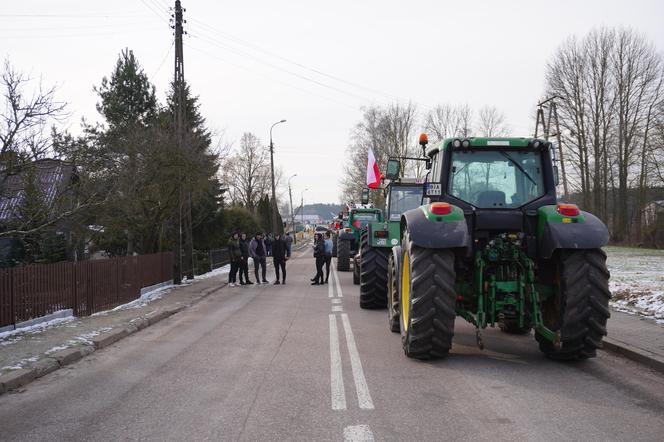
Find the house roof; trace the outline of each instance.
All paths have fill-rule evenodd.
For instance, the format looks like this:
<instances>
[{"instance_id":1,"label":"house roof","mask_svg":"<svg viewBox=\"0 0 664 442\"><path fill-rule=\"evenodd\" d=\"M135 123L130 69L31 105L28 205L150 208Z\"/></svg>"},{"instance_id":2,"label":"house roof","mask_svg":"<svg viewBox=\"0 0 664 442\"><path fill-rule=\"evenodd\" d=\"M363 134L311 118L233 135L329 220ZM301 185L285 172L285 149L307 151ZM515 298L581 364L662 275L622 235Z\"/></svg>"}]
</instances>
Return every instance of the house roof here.
<instances>
[{"instance_id":1,"label":"house roof","mask_svg":"<svg viewBox=\"0 0 664 442\"><path fill-rule=\"evenodd\" d=\"M75 175L75 166L70 163L55 159L43 159L33 162L35 174L35 182L43 196L45 205L52 206L60 192L66 188L72 181ZM0 222L10 220L14 215L16 210L23 199L25 191L25 179L30 168L26 168L25 170L18 174L3 177L0 171Z\"/></svg>"}]
</instances>

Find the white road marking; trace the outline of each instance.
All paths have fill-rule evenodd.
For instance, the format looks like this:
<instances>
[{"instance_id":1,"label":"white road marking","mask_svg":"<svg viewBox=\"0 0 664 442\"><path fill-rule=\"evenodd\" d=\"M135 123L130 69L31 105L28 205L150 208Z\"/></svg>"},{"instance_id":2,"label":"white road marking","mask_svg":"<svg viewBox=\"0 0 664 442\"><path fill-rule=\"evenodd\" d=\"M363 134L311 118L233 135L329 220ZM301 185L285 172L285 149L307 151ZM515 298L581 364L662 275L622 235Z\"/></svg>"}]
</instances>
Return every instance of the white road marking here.
<instances>
[{"instance_id":1,"label":"white road marking","mask_svg":"<svg viewBox=\"0 0 664 442\"><path fill-rule=\"evenodd\" d=\"M356 425L354 426L349 426L344 428L344 442L374 442L374 437L368 425Z\"/></svg>"},{"instance_id":2,"label":"white road marking","mask_svg":"<svg viewBox=\"0 0 664 442\"><path fill-rule=\"evenodd\" d=\"M334 296L334 292L333 285L335 284L327 284L328 286L328 296L329 298L333 298Z\"/></svg>"},{"instance_id":3,"label":"white road marking","mask_svg":"<svg viewBox=\"0 0 664 442\"><path fill-rule=\"evenodd\" d=\"M336 266L333 266L332 270L334 279L335 281L337 291L337 295L339 298L343 298L343 294L339 280L338 274L337 273Z\"/></svg>"},{"instance_id":4,"label":"white road marking","mask_svg":"<svg viewBox=\"0 0 664 442\"><path fill-rule=\"evenodd\" d=\"M331 405L333 410L346 410L346 403L345 392L342 373L342 367L337 325L336 315L330 313L329 317L330 339L330 352L331 374Z\"/></svg>"},{"instance_id":5,"label":"white road marking","mask_svg":"<svg viewBox=\"0 0 664 442\"><path fill-rule=\"evenodd\" d=\"M343 311L343 307L340 305L336 305L332 306L332 311L335 312L339 312Z\"/></svg>"},{"instance_id":6,"label":"white road marking","mask_svg":"<svg viewBox=\"0 0 664 442\"><path fill-rule=\"evenodd\" d=\"M337 298L335 298L331 300L331 303L334 304L338 304L342 303L342 300Z\"/></svg>"},{"instance_id":7,"label":"white road marking","mask_svg":"<svg viewBox=\"0 0 664 442\"><path fill-rule=\"evenodd\" d=\"M351 366L353 375L355 382L359 407L362 409L375 409L368 388L354 337L347 314L343 312L341 315L344 328L347 345L351 361Z\"/></svg>"}]
</instances>

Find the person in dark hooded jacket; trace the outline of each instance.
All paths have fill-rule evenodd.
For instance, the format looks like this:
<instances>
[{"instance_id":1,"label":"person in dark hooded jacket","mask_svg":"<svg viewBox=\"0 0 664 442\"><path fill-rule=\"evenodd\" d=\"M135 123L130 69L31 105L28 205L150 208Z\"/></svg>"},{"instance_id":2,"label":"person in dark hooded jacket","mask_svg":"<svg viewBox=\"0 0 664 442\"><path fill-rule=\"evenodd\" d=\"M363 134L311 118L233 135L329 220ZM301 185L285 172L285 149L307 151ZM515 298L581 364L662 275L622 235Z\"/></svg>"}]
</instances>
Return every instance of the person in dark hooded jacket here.
<instances>
[{"instance_id":1,"label":"person in dark hooded jacket","mask_svg":"<svg viewBox=\"0 0 664 442\"><path fill-rule=\"evenodd\" d=\"M277 233L274 238L272 245L272 254L275 270L276 276L276 280L273 284L286 284L286 266L287 254L288 254L286 242L282 239L281 235ZM282 279L280 283L280 271L281 269Z\"/></svg>"},{"instance_id":2,"label":"person in dark hooded jacket","mask_svg":"<svg viewBox=\"0 0 664 442\"><path fill-rule=\"evenodd\" d=\"M250 241L247 238L246 234L244 232L240 234L239 246L241 254L241 258L239 272L239 279L241 285L250 285L254 283L249 279L248 266L248 260L250 255L249 246ZM244 281L242 280L244 275Z\"/></svg>"},{"instance_id":3,"label":"person in dark hooded jacket","mask_svg":"<svg viewBox=\"0 0 664 442\"><path fill-rule=\"evenodd\" d=\"M324 284L324 279L323 268L325 260L325 247L322 235L323 234L317 233L314 245L314 255L316 262L316 275L313 279L312 285L317 285Z\"/></svg>"}]
</instances>

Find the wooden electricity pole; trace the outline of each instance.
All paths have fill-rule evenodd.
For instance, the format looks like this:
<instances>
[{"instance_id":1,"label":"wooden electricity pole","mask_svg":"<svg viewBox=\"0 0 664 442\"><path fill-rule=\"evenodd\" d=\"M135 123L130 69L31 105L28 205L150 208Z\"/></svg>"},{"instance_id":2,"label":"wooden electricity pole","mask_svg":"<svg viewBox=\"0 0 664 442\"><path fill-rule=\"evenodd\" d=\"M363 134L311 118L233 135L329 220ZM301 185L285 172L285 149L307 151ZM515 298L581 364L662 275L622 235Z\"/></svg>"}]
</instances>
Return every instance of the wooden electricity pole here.
<instances>
[{"instance_id":1,"label":"wooden electricity pole","mask_svg":"<svg viewBox=\"0 0 664 442\"><path fill-rule=\"evenodd\" d=\"M191 201L190 192L185 188L186 174L179 166L179 193L177 237L176 243L174 280L177 284L181 283L184 274L188 279L192 279L194 275L192 225L191 214ZM183 34L187 34L183 30L183 11L180 0L176 0L174 11L175 60L174 81L174 121L176 145L182 157L186 157L186 134L187 130L183 54Z\"/></svg>"}]
</instances>

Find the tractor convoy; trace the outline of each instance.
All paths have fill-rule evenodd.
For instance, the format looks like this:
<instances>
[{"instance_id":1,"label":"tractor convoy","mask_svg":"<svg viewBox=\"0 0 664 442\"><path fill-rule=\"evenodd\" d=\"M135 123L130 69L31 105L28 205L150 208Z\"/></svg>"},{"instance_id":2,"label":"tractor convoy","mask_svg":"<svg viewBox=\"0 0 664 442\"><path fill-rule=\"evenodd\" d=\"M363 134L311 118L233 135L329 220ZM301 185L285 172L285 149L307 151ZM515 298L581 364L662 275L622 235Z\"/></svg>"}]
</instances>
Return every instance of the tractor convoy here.
<instances>
[{"instance_id":1,"label":"tractor convoy","mask_svg":"<svg viewBox=\"0 0 664 442\"><path fill-rule=\"evenodd\" d=\"M484 348L482 332L489 325L507 333L527 334L532 330L542 352L552 359L583 359L595 356L596 349L601 347L609 314L609 273L606 267L606 256L601 248L608 244L608 229L598 218L574 205L558 201L556 193L558 178L555 147L544 140L524 138L451 138L428 150L426 136L421 136L423 158L390 158L382 188L386 199L385 212L368 206L363 194L363 207L352 208L338 220L337 270L348 271L353 260L354 280L360 287L360 307L366 309L387 308L389 330L401 334L403 350L408 357L424 359L445 357L451 350L456 316L463 318L475 327L477 346ZM426 179L404 178L400 166L405 159L425 162Z\"/></svg>"}]
</instances>

